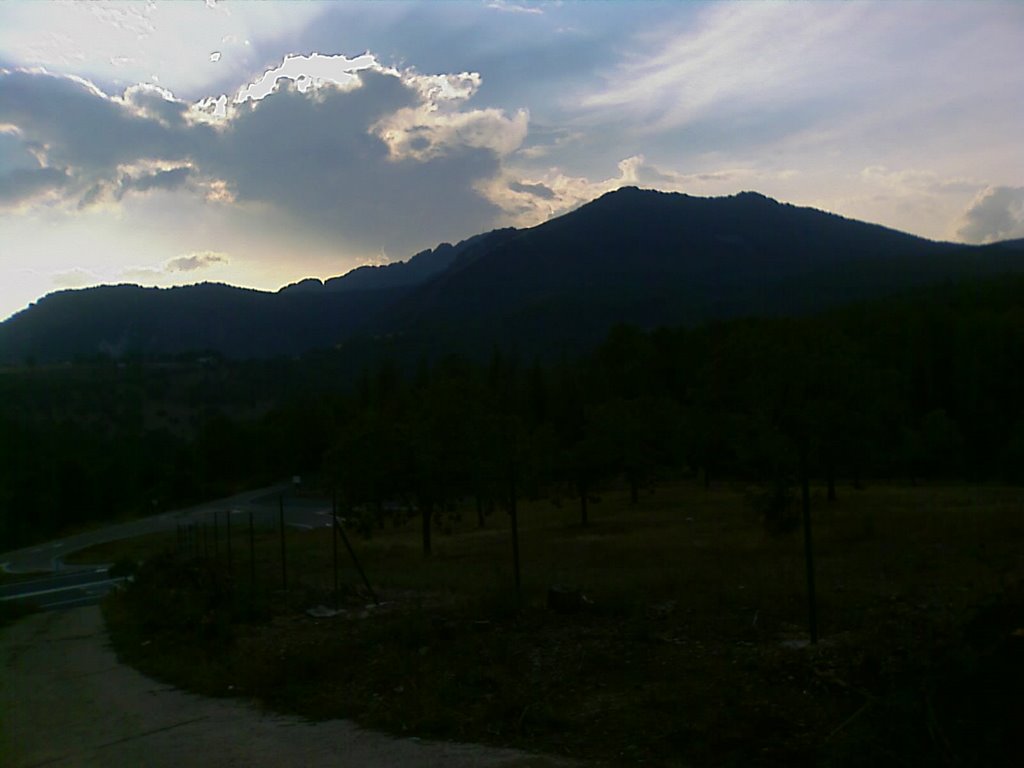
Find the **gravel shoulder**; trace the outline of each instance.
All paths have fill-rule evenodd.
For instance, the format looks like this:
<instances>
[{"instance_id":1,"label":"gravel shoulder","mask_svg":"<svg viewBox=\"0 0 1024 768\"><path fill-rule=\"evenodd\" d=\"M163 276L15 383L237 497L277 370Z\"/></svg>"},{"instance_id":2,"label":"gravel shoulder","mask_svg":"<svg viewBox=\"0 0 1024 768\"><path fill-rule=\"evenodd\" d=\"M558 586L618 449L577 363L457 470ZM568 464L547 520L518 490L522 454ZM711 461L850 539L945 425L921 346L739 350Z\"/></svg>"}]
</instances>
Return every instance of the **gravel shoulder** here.
<instances>
[{"instance_id":1,"label":"gravel shoulder","mask_svg":"<svg viewBox=\"0 0 1024 768\"><path fill-rule=\"evenodd\" d=\"M99 607L90 607L32 615L0 630L0 655L4 664L0 680L0 757L8 768L34 768L38 766L103 766L107 768L146 766L250 766L401 766L405 768L491 766L498 768L551 768L568 765L565 761L506 749L401 739L360 729L348 721L310 723L297 718L270 714L239 700L202 698L158 683L119 663L109 647Z\"/></svg>"}]
</instances>

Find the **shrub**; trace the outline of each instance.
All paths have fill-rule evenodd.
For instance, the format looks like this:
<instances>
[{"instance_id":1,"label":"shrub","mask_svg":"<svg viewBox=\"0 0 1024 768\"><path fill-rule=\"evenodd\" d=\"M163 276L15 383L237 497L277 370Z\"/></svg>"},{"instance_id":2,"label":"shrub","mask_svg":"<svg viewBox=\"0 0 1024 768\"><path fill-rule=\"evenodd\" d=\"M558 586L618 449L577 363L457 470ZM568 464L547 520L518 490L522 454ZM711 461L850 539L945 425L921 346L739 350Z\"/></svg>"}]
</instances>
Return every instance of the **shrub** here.
<instances>
[{"instance_id":1,"label":"shrub","mask_svg":"<svg viewBox=\"0 0 1024 768\"><path fill-rule=\"evenodd\" d=\"M138 568L134 579L125 591L123 597L141 635L195 641L209 649L222 647L231 640L232 601L227 582L222 573L211 563L198 560L182 561L169 554L151 559Z\"/></svg>"}]
</instances>

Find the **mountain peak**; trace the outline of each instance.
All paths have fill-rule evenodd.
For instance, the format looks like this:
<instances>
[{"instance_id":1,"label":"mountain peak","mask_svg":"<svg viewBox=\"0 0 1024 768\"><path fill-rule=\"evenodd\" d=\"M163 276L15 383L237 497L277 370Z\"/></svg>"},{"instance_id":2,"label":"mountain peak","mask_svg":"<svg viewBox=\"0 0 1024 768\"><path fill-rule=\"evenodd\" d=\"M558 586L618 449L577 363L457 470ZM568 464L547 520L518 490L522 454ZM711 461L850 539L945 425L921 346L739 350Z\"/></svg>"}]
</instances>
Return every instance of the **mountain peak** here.
<instances>
[{"instance_id":1,"label":"mountain peak","mask_svg":"<svg viewBox=\"0 0 1024 768\"><path fill-rule=\"evenodd\" d=\"M774 204L779 204L778 201L757 191L749 190L738 192L734 197L738 200L757 201L768 202Z\"/></svg>"},{"instance_id":2,"label":"mountain peak","mask_svg":"<svg viewBox=\"0 0 1024 768\"><path fill-rule=\"evenodd\" d=\"M709 202L733 200L738 202L763 203L769 203L775 205L782 205L776 199L754 190L745 190L732 195L713 197L694 196L684 192L672 192L638 187L634 185L628 185L605 193L590 203L583 206L584 208L597 204L627 204L634 205L643 204L648 201L659 200L669 203L682 200Z\"/></svg>"}]
</instances>

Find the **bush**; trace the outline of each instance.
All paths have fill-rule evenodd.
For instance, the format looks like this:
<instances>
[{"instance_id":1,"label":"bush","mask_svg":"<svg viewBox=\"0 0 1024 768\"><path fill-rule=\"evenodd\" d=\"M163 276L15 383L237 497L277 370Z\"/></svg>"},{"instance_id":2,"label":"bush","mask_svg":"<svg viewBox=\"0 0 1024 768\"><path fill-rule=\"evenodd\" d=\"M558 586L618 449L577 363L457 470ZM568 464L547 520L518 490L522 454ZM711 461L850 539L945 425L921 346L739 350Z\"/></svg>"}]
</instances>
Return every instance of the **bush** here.
<instances>
[{"instance_id":1,"label":"bush","mask_svg":"<svg viewBox=\"0 0 1024 768\"><path fill-rule=\"evenodd\" d=\"M197 560L181 561L169 554L150 559L140 567L122 597L142 636L170 638L195 641L206 649L221 648L232 640L231 624L233 609L229 587L223 574L211 563Z\"/></svg>"}]
</instances>

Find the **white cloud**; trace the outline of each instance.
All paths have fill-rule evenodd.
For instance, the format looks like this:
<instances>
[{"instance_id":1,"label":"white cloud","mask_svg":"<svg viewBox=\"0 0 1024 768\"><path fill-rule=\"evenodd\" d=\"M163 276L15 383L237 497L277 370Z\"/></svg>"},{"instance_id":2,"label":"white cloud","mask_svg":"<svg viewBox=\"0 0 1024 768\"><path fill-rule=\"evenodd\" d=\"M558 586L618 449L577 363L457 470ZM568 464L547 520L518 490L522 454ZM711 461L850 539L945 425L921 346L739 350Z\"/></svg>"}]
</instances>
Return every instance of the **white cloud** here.
<instances>
[{"instance_id":1,"label":"white cloud","mask_svg":"<svg viewBox=\"0 0 1024 768\"><path fill-rule=\"evenodd\" d=\"M427 103L399 110L375 124L372 129L387 144L391 158L395 160L410 159L425 161L444 155L450 148L469 147L492 150L499 156L508 155L520 146L528 131L529 113L525 110L519 110L510 118L501 110L493 109L462 111L441 111L435 105Z\"/></svg>"},{"instance_id":2,"label":"white cloud","mask_svg":"<svg viewBox=\"0 0 1024 768\"><path fill-rule=\"evenodd\" d=\"M519 3L509 2L506 0L493 0L487 4L488 8L501 12L510 13L536 15L543 15L544 11L541 7Z\"/></svg>"},{"instance_id":3,"label":"white cloud","mask_svg":"<svg viewBox=\"0 0 1024 768\"><path fill-rule=\"evenodd\" d=\"M774 105L780 98L787 103L812 95L821 83L830 82L830 92L840 92L850 81L850 67L856 72L860 53L850 47L837 44L864 15L875 11L857 4L822 7L812 4L768 3L713 4L682 30L657 30L632 41L632 50L618 67L613 68L605 88L583 97L583 107L605 111L612 110L652 131L685 125L717 109L732 112L739 107Z\"/></svg>"},{"instance_id":4,"label":"white cloud","mask_svg":"<svg viewBox=\"0 0 1024 768\"><path fill-rule=\"evenodd\" d=\"M414 159L422 162L443 155L452 147L468 147L491 150L499 156L509 155L521 145L528 132L529 113L523 108L510 117L502 110L493 108L476 110L463 108L463 103L472 98L480 87L482 79L478 73L467 72L444 75L425 75L409 72L400 75L405 83L415 90L420 97L415 105L400 109L378 121L371 129L387 144L392 160Z\"/></svg>"},{"instance_id":5,"label":"white cloud","mask_svg":"<svg viewBox=\"0 0 1024 768\"><path fill-rule=\"evenodd\" d=\"M727 195L746 189L763 190L784 183L791 183L798 174L792 170L768 171L738 167L684 173L652 163L643 155L632 155L617 162L617 174L596 181L583 176L572 175L556 168L537 173L531 173L509 168L499 177L481 185L482 191L504 211L508 222L521 227L537 225L553 216L561 215L601 195L624 186L634 186L706 196Z\"/></svg>"},{"instance_id":6,"label":"white cloud","mask_svg":"<svg viewBox=\"0 0 1024 768\"><path fill-rule=\"evenodd\" d=\"M324 3L228 3L209 8L196 2L130 3L96 0L86 3L71 0L67 2L31 3L4 3L0 13L0 48L8 60L123 86L141 81L159 82L177 93L196 98L212 83L232 76L240 79L263 66L257 51L262 43L294 34L331 9ZM220 62L210 63L210 54L215 51L222 53Z\"/></svg>"},{"instance_id":7,"label":"white cloud","mask_svg":"<svg viewBox=\"0 0 1024 768\"><path fill-rule=\"evenodd\" d=\"M291 80L298 91L302 93L322 87L328 84L343 88L358 87L359 79L356 73L365 69L378 68L376 59L368 53L351 60L342 55L326 55L314 53L308 56L298 55L287 55L280 65L267 71L259 78L240 89L234 97L234 103L241 103L251 99L258 101L272 93L280 80Z\"/></svg>"},{"instance_id":8,"label":"white cloud","mask_svg":"<svg viewBox=\"0 0 1024 768\"><path fill-rule=\"evenodd\" d=\"M944 177L933 171L914 169L893 170L883 165L872 165L863 169L859 175L864 181L872 185L906 193L930 194L955 193L973 193L983 186L980 182L965 178L951 177Z\"/></svg>"},{"instance_id":9,"label":"white cloud","mask_svg":"<svg viewBox=\"0 0 1024 768\"><path fill-rule=\"evenodd\" d=\"M95 272L83 268L77 267L70 269L56 272L51 275L52 284L59 288L78 288L94 284L98 281L98 276Z\"/></svg>"},{"instance_id":10,"label":"white cloud","mask_svg":"<svg viewBox=\"0 0 1024 768\"><path fill-rule=\"evenodd\" d=\"M520 227L534 226L550 218L567 212L609 191L638 183L637 169L644 161L643 156L633 156L618 162L618 175L594 182L585 177L569 175L556 168L535 176L522 176L508 170L501 176L481 182L479 186L481 192L504 212L506 223Z\"/></svg>"},{"instance_id":11,"label":"white cloud","mask_svg":"<svg viewBox=\"0 0 1024 768\"><path fill-rule=\"evenodd\" d=\"M749 155L781 152L834 161L828 153L844 153L863 166L862 149L873 148L876 162L902 166L933 165L941 155L945 164L1004 153L1018 132L1023 109L1017 96L1024 84L1019 51L1022 16L1014 4L924 3L760 3L712 3L686 18L624 41L620 60L608 67L604 85L578 95L583 125L622 125L629 135L669 141L682 148L695 142L705 151L742 151Z\"/></svg>"},{"instance_id":12,"label":"white cloud","mask_svg":"<svg viewBox=\"0 0 1024 768\"><path fill-rule=\"evenodd\" d=\"M1009 239L1024 238L1024 187L997 186L987 188L978 195L964 213L958 233L961 238L968 242L977 243L986 243Z\"/></svg>"}]
</instances>

